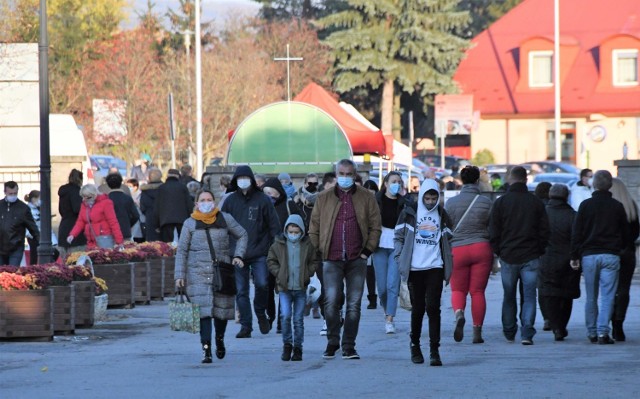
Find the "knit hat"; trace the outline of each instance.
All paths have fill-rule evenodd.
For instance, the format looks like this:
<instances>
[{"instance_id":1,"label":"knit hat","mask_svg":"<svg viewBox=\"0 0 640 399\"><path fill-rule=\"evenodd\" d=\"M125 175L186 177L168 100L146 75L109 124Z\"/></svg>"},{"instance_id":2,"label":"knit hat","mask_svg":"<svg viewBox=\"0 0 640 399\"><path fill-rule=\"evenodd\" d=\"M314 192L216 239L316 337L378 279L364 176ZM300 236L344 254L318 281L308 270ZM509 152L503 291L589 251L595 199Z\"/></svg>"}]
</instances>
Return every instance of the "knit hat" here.
<instances>
[{"instance_id":1,"label":"knit hat","mask_svg":"<svg viewBox=\"0 0 640 399\"><path fill-rule=\"evenodd\" d=\"M278 180L291 180L291 178L289 174L285 172L283 172L278 175Z\"/></svg>"}]
</instances>

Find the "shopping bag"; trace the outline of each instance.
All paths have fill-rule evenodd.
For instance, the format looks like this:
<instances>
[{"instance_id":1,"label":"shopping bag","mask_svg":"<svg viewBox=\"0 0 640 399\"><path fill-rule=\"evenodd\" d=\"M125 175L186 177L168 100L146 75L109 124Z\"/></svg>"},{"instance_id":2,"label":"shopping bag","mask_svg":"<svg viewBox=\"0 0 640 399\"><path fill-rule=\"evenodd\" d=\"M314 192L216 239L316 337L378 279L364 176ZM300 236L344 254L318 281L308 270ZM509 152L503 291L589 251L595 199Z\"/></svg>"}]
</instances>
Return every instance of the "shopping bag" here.
<instances>
[{"instance_id":1,"label":"shopping bag","mask_svg":"<svg viewBox=\"0 0 640 399\"><path fill-rule=\"evenodd\" d=\"M169 321L171 330L176 331L183 331L191 333L199 333L200 329L200 309L199 305L192 303L186 293L177 292L175 298L169 301Z\"/></svg>"},{"instance_id":2,"label":"shopping bag","mask_svg":"<svg viewBox=\"0 0 640 399\"><path fill-rule=\"evenodd\" d=\"M309 284L307 288L307 304L310 305L318 301L321 293L321 284L319 279L315 273L311 278Z\"/></svg>"},{"instance_id":3,"label":"shopping bag","mask_svg":"<svg viewBox=\"0 0 640 399\"><path fill-rule=\"evenodd\" d=\"M410 311L412 310L412 306L410 297L410 293L408 287L407 282L402 281L400 285L399 298L399 306L403 309Z\"/></svg>"}]
</instances>

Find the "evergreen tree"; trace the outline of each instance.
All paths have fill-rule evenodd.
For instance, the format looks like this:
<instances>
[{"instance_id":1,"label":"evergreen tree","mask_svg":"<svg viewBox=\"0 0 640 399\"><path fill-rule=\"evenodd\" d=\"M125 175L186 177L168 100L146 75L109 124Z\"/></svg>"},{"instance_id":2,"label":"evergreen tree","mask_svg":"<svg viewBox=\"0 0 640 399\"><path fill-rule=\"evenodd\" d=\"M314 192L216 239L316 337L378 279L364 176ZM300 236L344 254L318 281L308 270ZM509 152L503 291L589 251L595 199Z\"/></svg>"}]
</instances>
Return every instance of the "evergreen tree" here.
<instances>
[{"instance_id":1,"label":"evergreen tree","mask_svg":"<svg viewBox=\"0 0 640 399\"><path fill-rule=\"evenodd\" d=\"M334 86L337 91L343 93L364 87L375 90L382 87L381 115L381 128L386 135L392 132L399 139L399 116L400 98L403 93L409 95L418 94L426 111L435 94L457 92L457 87L451 78L470 43L460 35L469 23L469 12L457 10L459 0L380 0L373 2L365 0L348 0L348 9L326 17L319 21L320 27L338 29L326 38L325 43L333 49L336 58Z\"/></svg>"},{"instance_id":2,"label":"evergreen tree","mask_svg":"<svg viewBox=\"0 0 640 399\"><path fill-rule=\"evenodd\" d=\"M460 0L459 9L462 10L469 11L471 16L472 21L465 33L467 37L474 37L487 28L494 22L524 0Z\"/></svg>"},{"instance_id":3,"label":"evergreen tree","mask_svg":"<svg viewBox=\"0 0 640 399\"><path fill-rule=\"evenodd\" d=\"M270 22L275 21L287 21L294 18L298 18L308 20L314 20L342 10L346 7L346 0L253 0L261 4L260 17Z\"/></svg>"}]
</instances>

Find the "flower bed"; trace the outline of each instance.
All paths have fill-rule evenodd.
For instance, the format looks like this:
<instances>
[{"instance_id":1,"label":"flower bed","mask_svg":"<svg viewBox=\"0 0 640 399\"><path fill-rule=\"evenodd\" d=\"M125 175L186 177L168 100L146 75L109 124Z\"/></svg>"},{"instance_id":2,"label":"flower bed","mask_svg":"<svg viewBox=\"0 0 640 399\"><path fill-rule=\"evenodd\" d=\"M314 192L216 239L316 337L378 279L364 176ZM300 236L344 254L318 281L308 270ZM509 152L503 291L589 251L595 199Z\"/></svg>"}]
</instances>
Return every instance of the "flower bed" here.
<instances>
[{"instance_id":1,"label":"flower bed","mask_svg":"<svg viewBox=\"0 0 640 399\"><path fill-rule=\"evenodd\" d=\"M132 263L134 270L134 299L137 304L149 305L151 298L151 273L149 260L142 262L136 262Z\"/></svg>"}]
</instances>

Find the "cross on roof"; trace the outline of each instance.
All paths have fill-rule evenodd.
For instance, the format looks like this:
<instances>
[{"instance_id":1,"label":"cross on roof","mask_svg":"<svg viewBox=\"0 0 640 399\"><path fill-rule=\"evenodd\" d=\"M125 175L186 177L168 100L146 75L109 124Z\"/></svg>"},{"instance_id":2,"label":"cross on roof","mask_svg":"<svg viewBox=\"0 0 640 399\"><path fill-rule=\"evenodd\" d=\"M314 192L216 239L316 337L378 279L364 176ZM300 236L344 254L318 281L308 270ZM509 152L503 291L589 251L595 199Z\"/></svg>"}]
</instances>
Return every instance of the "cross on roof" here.
<instances>
[{"instance_id":1,"label":"cross on roof","mask_svg":"<svg viewBox=\"0 0 640 399\"><path fill-rule=\"evenodd\" d=\"M291 101L290 82L290 62L293 61L301 61L304 59L301 57L290 57L290 51L289 53L290 46L288 43L286 46L286 57L278 57L274 58L274 61L286 61L287 65L287 101Z\"/></svg>"}]
</instances>

